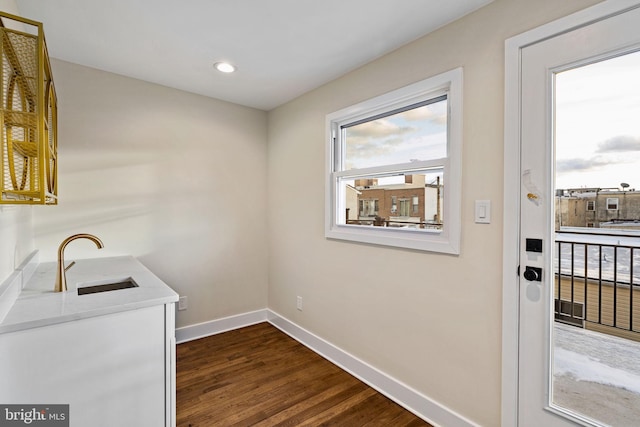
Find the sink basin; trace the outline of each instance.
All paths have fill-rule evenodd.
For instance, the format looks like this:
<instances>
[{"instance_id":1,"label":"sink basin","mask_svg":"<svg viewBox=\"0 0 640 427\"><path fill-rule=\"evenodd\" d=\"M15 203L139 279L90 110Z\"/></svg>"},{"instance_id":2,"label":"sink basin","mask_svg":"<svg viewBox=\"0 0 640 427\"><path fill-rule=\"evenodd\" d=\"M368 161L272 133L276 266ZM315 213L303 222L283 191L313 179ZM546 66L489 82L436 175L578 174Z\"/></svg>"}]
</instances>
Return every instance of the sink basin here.
<instances>
[{"instance_id":1,"label":"sink basin","mask_svg":"<svg viewBox=\"0 0 640 427\"><path fill-rule=\"evenodd\" d=\"M104 292L126 289L131 288L138 287L137 283L131 278L128 278L120 280L114 281L109 281L105 283L102 283L84 286L78 286L77 291L78 295L83 295Z\"/></svg>"}]
</instances>

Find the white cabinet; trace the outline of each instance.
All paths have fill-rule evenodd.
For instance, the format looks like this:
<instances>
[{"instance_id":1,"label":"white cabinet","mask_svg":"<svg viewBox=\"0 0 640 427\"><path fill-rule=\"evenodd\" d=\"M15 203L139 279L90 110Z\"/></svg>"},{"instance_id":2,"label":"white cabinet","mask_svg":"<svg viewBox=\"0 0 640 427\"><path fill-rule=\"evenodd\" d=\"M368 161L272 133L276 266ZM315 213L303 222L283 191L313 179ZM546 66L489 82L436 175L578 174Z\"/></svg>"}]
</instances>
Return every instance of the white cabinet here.
<instances>
[{"instance_id":1,"label":"white cabinet","mask_svg":"<svg viewBox=\"0 0 640 427\"><path fill-rule=\"evenodd\" d=\"M0 401L4 404L70 404L70 426L110 427L115 426L175 426L175 354L174 303L169 303L18 331L0 334Z\"/></svg>"}]
</instances>

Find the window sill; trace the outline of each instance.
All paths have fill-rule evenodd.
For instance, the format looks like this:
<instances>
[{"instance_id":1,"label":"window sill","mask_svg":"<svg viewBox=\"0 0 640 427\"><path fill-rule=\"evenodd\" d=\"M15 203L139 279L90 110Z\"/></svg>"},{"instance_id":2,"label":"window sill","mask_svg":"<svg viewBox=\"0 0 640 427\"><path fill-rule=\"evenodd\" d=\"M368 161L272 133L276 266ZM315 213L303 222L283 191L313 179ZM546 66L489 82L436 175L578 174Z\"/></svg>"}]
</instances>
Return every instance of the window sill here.
<instances>
[{"instance_id":1,"label":"window sill","mask_svg":"<svg viewBox=\"0 0 640 427\"><path fill-rule=\"evenodd\" d=\"M370 226L369 227L344 225L337 225L326 231L325 235L327 239L341 240L383 246L403 248L422 251L442 253L456 255L460 254L459 245L459 238L450 236L440 230L422 230L418 231L404 230L395 230L391 228Z\"/></svg>"}]
</instances>

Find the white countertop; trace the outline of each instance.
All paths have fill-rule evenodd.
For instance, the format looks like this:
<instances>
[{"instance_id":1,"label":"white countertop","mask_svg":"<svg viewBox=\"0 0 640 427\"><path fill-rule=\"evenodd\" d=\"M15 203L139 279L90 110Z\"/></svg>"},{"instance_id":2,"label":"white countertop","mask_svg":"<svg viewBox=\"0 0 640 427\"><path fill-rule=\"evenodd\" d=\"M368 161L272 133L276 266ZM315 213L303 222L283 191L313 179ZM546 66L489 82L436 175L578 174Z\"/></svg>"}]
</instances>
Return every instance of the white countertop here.
<instances>
[{"instance_id":1,"label":"white countertop","mask_svg":"<svg viewBox=\"0 0 640 427\"><path fill-rule=\"evenodd\" d=\"M86 259L76 260L76 264L66 272L68 292L53 292L56 270L56 262L41 263L27 282L3 320L0 323L0 333L11 332L108 314L175 302L179 295L132 256ZM120 281L131 277L138 286L133 288L81 295L77 295L77 287ZM67 259L66 266L72 261Z\"/></svg>"}]
</instances>

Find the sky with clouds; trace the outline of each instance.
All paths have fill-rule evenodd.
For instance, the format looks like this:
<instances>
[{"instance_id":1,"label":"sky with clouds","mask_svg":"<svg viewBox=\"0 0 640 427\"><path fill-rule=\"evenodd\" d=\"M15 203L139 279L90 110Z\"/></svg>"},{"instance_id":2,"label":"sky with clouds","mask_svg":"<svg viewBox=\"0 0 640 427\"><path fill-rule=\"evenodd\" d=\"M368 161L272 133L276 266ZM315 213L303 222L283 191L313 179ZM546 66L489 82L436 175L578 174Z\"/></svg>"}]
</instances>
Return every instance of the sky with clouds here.
<instances>
[{"instance_id":1,"label":"sky with clouds","mask_svg":"<svg viewBox=\"0 0 640 427\"><path fill-rule=\"evenodd\" d=\"M640 191L640 54L638 52L556 74L556 188L562 189L588 187L618 187L624 182Z\"/></svg>"},{"instance_id":2,"label":"sky with clouds","mask_svg":"<svg viewBox=\"0 0 640 427\"><path fill-rule=\"evenodd\" d=\"M392 164L408 163L412 161L442 158L446 156L447 101L444 100L400 113L346 128L346 156L345 163L346 169L362 168Z\"/></svg>"}]
</instances>

